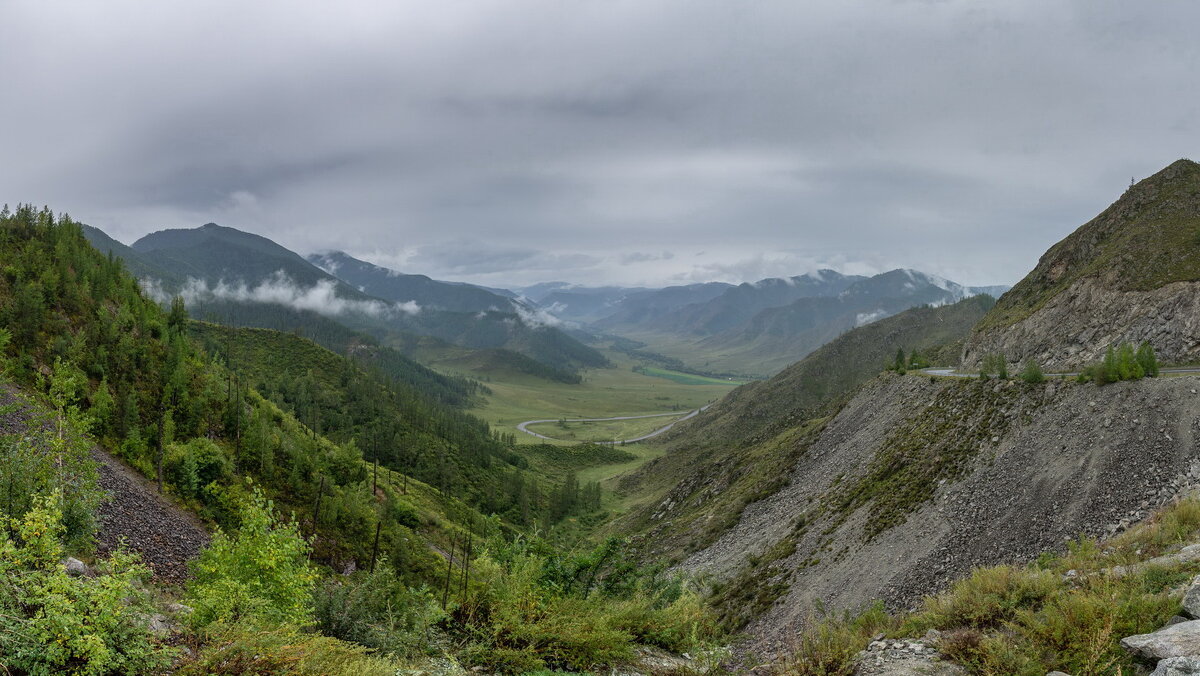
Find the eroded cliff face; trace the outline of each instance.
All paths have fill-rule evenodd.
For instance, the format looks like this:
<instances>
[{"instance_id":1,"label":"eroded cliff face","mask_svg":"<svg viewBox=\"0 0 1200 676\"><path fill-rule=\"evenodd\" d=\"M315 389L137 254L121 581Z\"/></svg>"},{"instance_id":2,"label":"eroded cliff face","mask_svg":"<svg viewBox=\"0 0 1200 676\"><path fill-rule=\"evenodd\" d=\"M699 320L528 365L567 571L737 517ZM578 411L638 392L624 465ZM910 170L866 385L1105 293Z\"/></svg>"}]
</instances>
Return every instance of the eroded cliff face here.
<instances>
[{"instance_id":1,"label":"eroded cliff face","mask_svg":"<svg viewBox=\"0 0 1200 676\"><path fill-rule=\"evenodd\" d=\"M1030 561L1043 551L1061 549L1080 534L1099 536L1115 533L1200 481L1200 377L1181 377L1127 382L1101 387L1056 380L1038 386L1012 382L935 380L923 377L887 375L872 382L842 409L793 467L788 483L778 492L747 507L736 524L710 546L691 555L681 567L714 580L729 604L759 605L748 627L756 653L768 658L788 650L796 629L820 603L831 609L855 609L880 598L893 608L907 608L978 566Z\"/></svg>"},{"instance_id":2,"label":"eroded cliff face","mask_svg":"<svg viewBox=\"0 0 1200 676\"><path fill-rule=\"evenodd\" d=\"M1102 359L1108 346L1127 341L1136 344L1146 341L1154 347L1160 361L1167 364L1182 364L1200 361L1200 282L1175 282L1151 291L1123 291L1107 288L1098 278L1085 278L1074 283L1048 301L1039 311L1007 327L990 329L973 335L965 346L961 364L964 369L977 369L982 358L989 353L1002 353L1014 364L1034 359L1045 368L1061 370L1074 369Z\"/></svg>"}]
</instances>

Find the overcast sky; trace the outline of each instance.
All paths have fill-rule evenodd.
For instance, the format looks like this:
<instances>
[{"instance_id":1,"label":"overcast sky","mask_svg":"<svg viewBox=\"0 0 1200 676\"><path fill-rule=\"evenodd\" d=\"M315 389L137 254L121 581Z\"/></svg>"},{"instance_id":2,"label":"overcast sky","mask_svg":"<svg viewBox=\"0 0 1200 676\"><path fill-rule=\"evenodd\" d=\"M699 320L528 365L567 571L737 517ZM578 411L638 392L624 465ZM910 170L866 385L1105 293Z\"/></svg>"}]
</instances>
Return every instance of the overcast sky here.
<instances>
[{"instance_id":1,"label":"overcast sky","mask_svg":"<svg viewBox=\"0 0 1200 676\"><path fill-rule=\"evenodd\" d=\"M1200 157L1199 2L1062 1L563 0L330 2L0 0L5 37L0 43L0 201L48 204L129 243L149 231L216 222L265 235L301 252L338 249L405 271L503 287L545 281L660 285L717 279L736 282L830 267L854 273L912 266L968 284L1013 283L1032 268L1041 252L1114 201L1128 185L1181 157Z\"/></svg>"}]
</instances>

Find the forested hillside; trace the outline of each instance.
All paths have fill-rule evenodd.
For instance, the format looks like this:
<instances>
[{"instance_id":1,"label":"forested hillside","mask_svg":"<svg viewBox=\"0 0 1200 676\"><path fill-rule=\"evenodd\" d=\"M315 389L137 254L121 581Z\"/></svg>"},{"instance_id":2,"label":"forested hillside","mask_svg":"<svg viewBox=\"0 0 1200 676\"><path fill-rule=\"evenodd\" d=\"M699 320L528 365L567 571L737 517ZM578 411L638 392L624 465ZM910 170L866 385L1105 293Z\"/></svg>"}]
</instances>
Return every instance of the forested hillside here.
<instances>
[{"instance_id":1,"label":"forested hillside","mask_svg":"<svg viewBox=\"0 0 1200 676\"><path fill-rule=\"evenodd\" d=\"M44 413L45 424L5 429L0 464L11 497L20 476L22 501L5 500L0 542L0 664L14 673L158 673L394 673L405 665L444 655L497 672L516 673L545 668L583 669L632 661L640 644L687 650L713 636L708 614L679 582L628 565L618 540L573 554L520 534L522 510L489 517L467 502L491 511L520 474L516 458L479 423L296 336L193 324L179 300L166 310L147 298L116 257L98 254L71 219L23 205L0 214L0 368ZM90 438L121 457L177 501L221 529L198 559L187 587L166 591L187 601L182 610L161 608L138 586L136 557L118 550L82 577L69 577L59 562L66 552L92 560L93 512L105 498L98 490ZM546 512L565 517L580 497L574 479L528 504L530 522ZM178 624L146 624L155 611L173 613ZM373 453L401 471L372 466ZM436 487L406 475L430 475ZM331 571L348 572L356 574L322 580ZM186 654L169 646L188 643Z\"/></svg>"}]
</instances>

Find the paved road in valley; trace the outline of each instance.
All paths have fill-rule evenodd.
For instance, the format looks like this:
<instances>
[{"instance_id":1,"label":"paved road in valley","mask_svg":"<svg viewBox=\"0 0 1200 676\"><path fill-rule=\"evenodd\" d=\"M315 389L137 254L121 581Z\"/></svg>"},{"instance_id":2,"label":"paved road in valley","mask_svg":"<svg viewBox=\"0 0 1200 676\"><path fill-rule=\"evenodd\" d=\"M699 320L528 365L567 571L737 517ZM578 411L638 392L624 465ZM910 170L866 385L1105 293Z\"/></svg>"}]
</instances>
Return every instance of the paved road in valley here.
<instances>
[{"instance_id":1,"label":"paved road in valley","mask_svg":"<svg viewBox=\"0 0 1200 676\"><path fill-rule=\"evenodd\" d=\"M668 431L679 422L690 419L707 409L708 405L690 412L664 426L644 435L635 438L613 441L600 441L595 443L612 445L626 443L634 443L655 437ZM566 419L563 422L598 422L643 419L661 417L676 416L681 415L677 412L634 416L624 416L604 418ZM526 421L518 424L517 429L525 433L542 439L560 441L565 441L537 433L527 429L527 425L543 423L554 423L562 419L557 418Z\"/></svg>"}]
</instances>

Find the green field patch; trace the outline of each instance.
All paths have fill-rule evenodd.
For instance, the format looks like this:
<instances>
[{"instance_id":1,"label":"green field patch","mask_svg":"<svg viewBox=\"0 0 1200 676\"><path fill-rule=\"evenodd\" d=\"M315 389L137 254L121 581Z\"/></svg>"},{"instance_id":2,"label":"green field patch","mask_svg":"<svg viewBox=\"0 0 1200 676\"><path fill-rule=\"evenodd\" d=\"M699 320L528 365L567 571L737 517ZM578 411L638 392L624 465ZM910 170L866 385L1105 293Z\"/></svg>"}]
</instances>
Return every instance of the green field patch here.
<instances>
[{"instance_id":1,"label":"green field patch","mask_svg":"<svg viewBox=\"0 0 1200 676\"><path fill-rule=\"evenodd\" d=\"M686 385L714 385L737 386L742 385L750 381L730 378L717 378L686 373L657 367L643 366L637 368L637 372L649 376L668 379L674 382Z\"/></svg>"},{"instance_id":2,"label":"green field patch","mask_svg":"<svg viewBox=\"0 0 1200 676\"><path fill-rule=\"evenodd\" d=\"M691 411L681 411L676 415L671 415L625 420L579 421L563 420L533 424L526 427L531 431L561 441L590 442L609 442L636 438L655 431L686 415Z\"/></svg>"},{"instance_id":3,"label":"green field patch","mask_svg":"<svg viewBox=\"0 0 1200 676\"><path fill-rule=\"evenodd\" d=\"M540 444L544 441L516 430L516 425L529 420L565 418L569 419L617 417L635 412L652 412L677 411L681 415L716 401L733 390L725 382L688 385L667 379L634 372L635 361L616 351L607 350L603 352L615 365L611 368L588 369L582 372L582 382L578 384L556 382L521 374L493 374L483 380L490 391L471 412L488 421L493 430L514 434L519 445ZM477 375L467 371L457 371L443 363L433 365L449 374ZM585 439L577 436L574 440L545 442L573 444ZM670 419L658 418L662 421L659 426L667 424ZM618 437L631 438L641 435L633 434ZM611 436L599 440L613 440Z\"/></svg>"}]
</instances>

